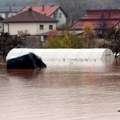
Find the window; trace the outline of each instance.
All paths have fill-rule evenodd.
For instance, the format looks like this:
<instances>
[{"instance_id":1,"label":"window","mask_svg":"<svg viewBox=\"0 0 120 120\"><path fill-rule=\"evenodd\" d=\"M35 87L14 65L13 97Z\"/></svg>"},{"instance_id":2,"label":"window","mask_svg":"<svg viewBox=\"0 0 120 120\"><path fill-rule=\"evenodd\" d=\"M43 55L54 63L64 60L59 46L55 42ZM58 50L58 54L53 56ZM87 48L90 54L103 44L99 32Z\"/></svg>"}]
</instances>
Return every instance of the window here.
<instances>
[{"instance_id":1,"label":"window","mask_svg":"<svg viewBox=\"0 0 120 120\"><path fill-rule=\"evenodd\" d=\"M49 25L49 30L52 30L53 29L53 25Z\"/></svg>"},{"instance_id":2,"label":"window","mask_svg":"<svg viewBox=\"0 0 120 120\"><path fill-rule=\"evenodd\" d=\"M62 13L59 13L59 17L62 18Z\"/></svg>"},{"instance_id":3,"label":"window","mask_svg":"<svg viewBox=\"0 0 120 120\"><path fill-rule=\"evenodd\" d=\"M44 26L42 25L40 25L40 30L43 30L44 28Z\"/></svg>"}]
</instances>

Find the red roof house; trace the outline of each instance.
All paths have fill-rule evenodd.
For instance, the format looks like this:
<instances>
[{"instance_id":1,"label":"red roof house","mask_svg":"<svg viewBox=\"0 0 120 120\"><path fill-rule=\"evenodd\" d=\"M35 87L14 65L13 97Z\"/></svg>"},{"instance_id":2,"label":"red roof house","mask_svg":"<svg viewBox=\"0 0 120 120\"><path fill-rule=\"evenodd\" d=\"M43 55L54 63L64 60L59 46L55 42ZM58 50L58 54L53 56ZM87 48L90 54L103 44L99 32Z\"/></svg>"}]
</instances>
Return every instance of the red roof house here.
<instances>
[{"instance_id":1,"label":"red roof house","mask_svg":"<svg viewBox=\"0 0 120 120\"><path fill-rule=\"evenodd\" d=\"M93 26L96 31L103 34L102 32L104 29L104 31L113 27L120 22L120 9L113 9L109 10L105 9L106 10L88 10L84 16L79 19L79 21L75 23L72 27L73 30L81 30L83 29L83 25L87 22L93 23L92 24Z\"/></svg>"},{"instance_id":2,"label":"red roof house","mask_svg":"<svg viewBox=\"0 0 120 120\"><path fill-rule=\"evenodd\" d=\"M23 12L11 17L4 20L4 23L27 23L31 22L35 23L39 22L43 22L47 23L48 21L48 23L53 22L53 23L58 21L49 17L39 13L35 11L31 8L27 9L29 10Z\"/></svg>"},{"instance_id":3,"label":"red roof house","mask_svg":"<svg viewBox=\"0 0 120 120\"><path fill-rule=\"evenodd\" d=\"M20 32L23 31L21 32L26 32L26 30L28 34L33 35L39 35L43 33L50 32L48 31L55 30L56 28L57 20L56 20L44 15L32 10L32 8L29 8L28 10L18 14L12 17L8 18L4 20L4 32L8 32L11 35L16 35Z\"/></svg>"},{"instance_id":4,"label":"red roof house","mask_svg":"<svg viewBox=\"0 0 120 120\"><path fill-rule=\"evenodd\" d=\"M59 6L52 5L50 6L40 5L42 6L34 6L31 8L35 11L45 15L49 16L55 12L59 7ZM28 7L27 6L23 8L22 7L21 12L27 11L25 10L28 10Z\"/></svg>"},{"instance_id":5,"label":"red roof house","mask_svg":"<svg viewBox=\"0 0 120 120\"><path fill-rule=\"evenodd\" d=\"M57 5L52 4L50 5L46 5L36 6L32 6L32 10L42 14L50 17L57 20L58 22L58 27L62 27L66 26L67 15L66 14L63 9L59 6ZM23 12L27 10L29 8L27 6L23 8L19 11L22 12Z\"/></svg>"}]
</instances>

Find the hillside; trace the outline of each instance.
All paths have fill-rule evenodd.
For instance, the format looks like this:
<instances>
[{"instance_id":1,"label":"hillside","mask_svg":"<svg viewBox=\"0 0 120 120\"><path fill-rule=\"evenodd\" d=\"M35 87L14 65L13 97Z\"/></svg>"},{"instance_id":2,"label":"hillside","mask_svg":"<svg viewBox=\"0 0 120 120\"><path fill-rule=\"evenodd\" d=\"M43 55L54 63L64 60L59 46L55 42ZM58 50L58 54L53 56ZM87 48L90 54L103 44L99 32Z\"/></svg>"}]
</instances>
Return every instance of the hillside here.
<instances>
[{"instance_id":1,"label":"hillside","mask_svg":"<svg viewBox=\"0 0 120 120\"><path fill-rule=\"evenodd\" d=\"M79 4L84 3L84 6L82 6L88 9L92 9L96 8L94 9L101 8L119 8L120 6L120 0L74 0L74 1L72 0L0 0L0 6L10 6L14 5L18 6L30 4L31 5L47 4L54 3L59 4L62 2L60 1L64 2L64 4L68 3L71 4L73 2L77 3L76 2Z\"/></svg>"},{"instance_id":2,"label":"hillside","mask_svg":"<svg viewBox=\"0 0 120 120\"><path fill-rule=\"evenodd\" d=\"M0 6L22 6L28 3L26 0L0 0Z\"/></svg>"},{"instance_id":3,"label":"hillside","mask_svg":"<svg viewBox=\"0 0 120 120\"><path fill-rule=\"evenodd\" d=\"M116 9L120 8L120 0L8 0L10 1L6 0L0 0L0 6L21 6L30 5L28 6L36 5L47 4L51 4L51 3L60 5L67 14L68 16L68 21L72 24L77 20L84 14L86 10L91 9Z\"/></svg>"}]
</instances>

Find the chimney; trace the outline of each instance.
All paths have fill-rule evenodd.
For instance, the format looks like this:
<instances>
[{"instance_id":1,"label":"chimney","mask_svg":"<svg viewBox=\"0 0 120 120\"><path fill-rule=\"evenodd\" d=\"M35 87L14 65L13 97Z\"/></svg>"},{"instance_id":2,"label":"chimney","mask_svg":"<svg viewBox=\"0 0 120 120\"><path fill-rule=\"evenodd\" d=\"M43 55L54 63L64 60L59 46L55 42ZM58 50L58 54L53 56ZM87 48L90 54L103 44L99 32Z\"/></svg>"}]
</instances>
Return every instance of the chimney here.
<instances>
[{"instance_id":1,"label":"chimney","mask_svg":"<svg viewBox=\"0 0 120 120\"><path fill-rule=\"evenodd\" d=\"M53 7L55 5L52 3L51 2L50 7Z\"/></svg>"},{"instance_id":2,"label":"chimney","mask_svg":"<svg viewBox=\"0 0 120 120\"><path fill-rule=\"evenodd\" d=\"M31 12L32 11L32 7L28 7L28 11Z\"/></svg>"}]
</instances>

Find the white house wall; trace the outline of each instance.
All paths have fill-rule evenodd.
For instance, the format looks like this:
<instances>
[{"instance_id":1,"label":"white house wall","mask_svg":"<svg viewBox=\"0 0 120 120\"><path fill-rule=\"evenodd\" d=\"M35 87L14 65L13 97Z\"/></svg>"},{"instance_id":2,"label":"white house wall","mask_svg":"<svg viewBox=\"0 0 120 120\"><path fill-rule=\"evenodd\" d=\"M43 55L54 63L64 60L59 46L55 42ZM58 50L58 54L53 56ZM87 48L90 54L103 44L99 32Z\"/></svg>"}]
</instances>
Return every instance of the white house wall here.
<instances>
[{"instance_id":1,"label":"white house wall","mask_svg":"<svg viewBox=\"0 0 120 120\"><path fill-rule=\"evenodd\" d=\"M12 23L6 24L5 22L4 27L4 32L7 32L11 35L17 35L18 33L18 31L29 31L27 32L31 35L37 35L48 32L49 30L50 32L49 27L49 25L53 25L53 29L56 29L56 23ZM40 30L40 25L44 25L44 30Z\"/></svg>"},{"instance_id":2,"label":"white house wall","mask_svg":"<svg viewBox=\"0 0 120 120\"><path fill-rule=\"evenodd\" d=\"M61 9L58 9L58 10L54 12L51 16L53 18L57 20L58 20L57 26L59 27L63 27L66 26L66 17L64 13L63 13ZM61 17L60 15L61 13Z\"/></svg>"},{"instance_id":3,"label":"white house wall","mask_svg":"<svg viewBox=\"0 0 120 120\"><path fill-rule=\"evenodd\" d=\"M37 30L38 34L46 33L47 32L52 31L50 30L49 29L49 25L53 25L53 30L56 30L56 23L38 23L37 26ZM44 30L40 30L40 25L44 25Z\"/></svg>"}]
</instances>

